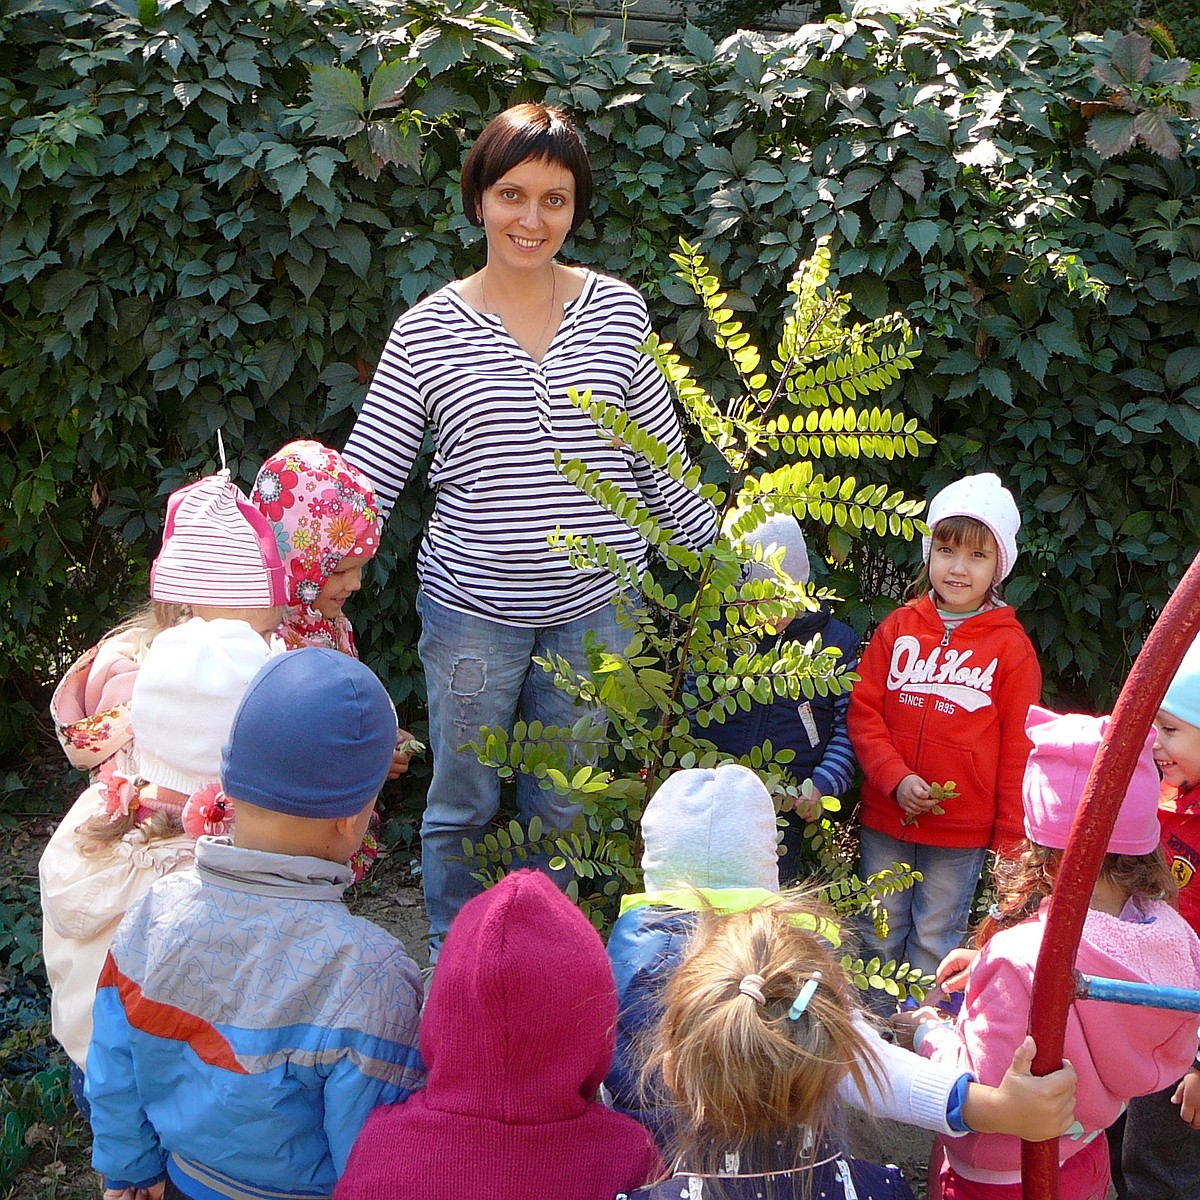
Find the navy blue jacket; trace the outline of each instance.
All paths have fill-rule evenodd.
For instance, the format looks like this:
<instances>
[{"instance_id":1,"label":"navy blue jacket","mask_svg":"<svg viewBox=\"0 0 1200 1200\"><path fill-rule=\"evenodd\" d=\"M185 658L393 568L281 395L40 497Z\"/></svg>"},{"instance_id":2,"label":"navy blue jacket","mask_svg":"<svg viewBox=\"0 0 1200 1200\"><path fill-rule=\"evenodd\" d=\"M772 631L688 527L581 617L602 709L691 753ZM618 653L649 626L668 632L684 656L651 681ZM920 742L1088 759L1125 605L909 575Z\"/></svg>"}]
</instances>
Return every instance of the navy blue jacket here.
<instances>
[{"instance_id":1,"label":"navy blue jacket","mask_svg":"<svg viewBox=\"0 0 1200 1200\"><path fill-rule=\"evenodd\" d=\"M741 757L768 739L775 750L786 748L795 751L796 758L787 768L799 782L811 777L823 795L843 796L852 782L856 764L847 729L849 691L838 696L827 695L796 701L780 696L768 704L754 702L748 711L737 710L721 724L713 723L705 733L719 750ZM774 641L807 643L819 633L823 646L836 646L841 650L843 664L847 670L855 670L861 641L852 628L833 617L826 605L817 611L798 614L781 633L764 638L759 646L769 648Z\"/></svg>"}]
</instances>

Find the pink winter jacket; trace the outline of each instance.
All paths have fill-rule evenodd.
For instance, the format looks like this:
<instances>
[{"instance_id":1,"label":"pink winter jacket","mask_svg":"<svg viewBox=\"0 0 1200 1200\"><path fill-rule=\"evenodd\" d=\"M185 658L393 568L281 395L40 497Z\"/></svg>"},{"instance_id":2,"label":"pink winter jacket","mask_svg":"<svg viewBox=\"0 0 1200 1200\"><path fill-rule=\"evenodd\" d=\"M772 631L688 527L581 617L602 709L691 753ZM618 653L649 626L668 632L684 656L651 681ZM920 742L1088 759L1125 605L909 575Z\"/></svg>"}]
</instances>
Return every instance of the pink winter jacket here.
<instances>
[{"instance_id":1,"label":"pink winter jacket","mask_svg":"<svg viewBox=\"0 0 1200 1200\"><path fill-rule=\"evenodd\" d=\"M60 743L72 766L90 772L112 758L117 769L128 775L136 774L137 762L130 719L130 700L138 669L147 647L146 630L134 627L110 634L75 661L55 689L50 708Z\"/></svg>"},{"instance_id":2,"label":"pink winter jacket","mask_svg":"<svg viewBox=\"0 0 1200 1200\"><path fill-rule=\"evenodd\" d=\"M1063 1054L1078 1071L1075 1133L1058 1139L1061 1164L1114 1121L1130 1098L1160 1090L1182 1078L1197 1052L1197 1015L1095 1000L1074 1002L1069 1012ZM1036 917L994 935L975 962L957 1023L929 1027L919 1047L921 1054L974 1072L981 1083L998 1086L1028 1028L1030 991L1047 908L1045 903ZM1145 903L1143 916L1132 902L1119 917L1090 909L1077 953L1076 968L1086 975L1192 989L1200 988L1200 940L1174 909L1159 900ZM945 1143L950 1163L962 1176L981 1182L1012 1183L1020 1181L1020 1140L1014 1136L970 1134Z\"/></svg>"}]
</instances>

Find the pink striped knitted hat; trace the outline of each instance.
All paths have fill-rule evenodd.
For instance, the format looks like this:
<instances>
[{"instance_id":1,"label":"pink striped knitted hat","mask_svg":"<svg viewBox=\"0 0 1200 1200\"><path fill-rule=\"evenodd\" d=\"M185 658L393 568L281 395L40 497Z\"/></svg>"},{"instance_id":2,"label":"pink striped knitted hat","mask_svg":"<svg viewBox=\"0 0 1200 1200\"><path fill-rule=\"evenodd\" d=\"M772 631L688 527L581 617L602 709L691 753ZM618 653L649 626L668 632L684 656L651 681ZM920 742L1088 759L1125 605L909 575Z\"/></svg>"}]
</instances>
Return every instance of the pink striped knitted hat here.
<instances>
[{"instance_id":1,"label":"pink striped knitted hat","mask_svg":"<svg viewBox=\"0 0 1200 1200\"><path fill-rule=\"evenodd\" d=\"M247 499L226 470L174 491L168 501L162 548L151 569L150 592L153 600L228 608L268 608L288 603L285 573L270 523Z\"/></svg>"}]
</instances>

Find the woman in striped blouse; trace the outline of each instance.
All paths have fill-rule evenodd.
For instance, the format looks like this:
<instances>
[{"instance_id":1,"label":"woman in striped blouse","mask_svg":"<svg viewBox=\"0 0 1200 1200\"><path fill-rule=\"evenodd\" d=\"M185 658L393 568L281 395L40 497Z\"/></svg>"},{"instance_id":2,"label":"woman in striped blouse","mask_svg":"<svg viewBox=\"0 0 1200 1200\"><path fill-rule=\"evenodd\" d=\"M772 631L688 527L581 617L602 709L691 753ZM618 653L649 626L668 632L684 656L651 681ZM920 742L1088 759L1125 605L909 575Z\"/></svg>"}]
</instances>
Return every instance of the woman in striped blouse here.
<instances>
[{"instance_id":1,"label":"woman in striped blouse","mask_svg":"<svg viewBox=\"0 0 1200 1200\"><path fill-rule=\"evenodd\" d=\"M437 448L428 478L438 497L418 555L422 632L419 649L427 680L433 772L422 828L423 874L433 960L453 916L479 887L462 857L462 837L480 839L499 807L499 777L464 748L485 724L511 729L516 718L569 727L583 714L531 659L558 656L584 667L583 635L591 629L610 648L626 643L614 617L615 578L606 571L574 568L565 553L549 545L556 530L595 537L640 568L647 548L639 534L562 478L554 459L579 459L648 509L686 544L699 549L715 535L715 513L707 502L640 459L618 439L605 438L567 396L571 388L622 408L645 430L682 455L685 449L668 387L652 360L638 350L651 331L645 302L634 289L618 280L554 261L565 240L587 218L592 190L590 166L578 132L565 113L536 103L510 107L490 122L466 157L460 183L465 214L486 234L486 266L440 289L399 317L391 333L344 454L372 480L384 516L406 484L427 426L433 429ZM578 812L523 773L517 784L518 811L525 821L537 813L549 829L569 829Z\"/></svg>"}]
</instances>

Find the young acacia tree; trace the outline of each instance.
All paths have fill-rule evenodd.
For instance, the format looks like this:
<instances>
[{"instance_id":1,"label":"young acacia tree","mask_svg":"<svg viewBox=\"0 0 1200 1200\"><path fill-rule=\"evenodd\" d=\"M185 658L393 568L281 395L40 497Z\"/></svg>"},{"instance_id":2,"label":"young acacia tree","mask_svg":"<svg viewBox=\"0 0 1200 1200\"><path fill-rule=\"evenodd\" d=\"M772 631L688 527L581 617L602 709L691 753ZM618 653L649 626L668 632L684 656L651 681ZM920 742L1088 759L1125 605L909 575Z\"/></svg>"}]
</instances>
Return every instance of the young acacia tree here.
<instances>
[{"instance_id":1,"label":"young acacia tree","mask_svg":"<svg viewBox=\"0 0 1200 1200\"><path fill-rule=\"evenodd\" d=\"M606 438L618 439L670 476L702 491L721 512L721 532L712 545L698 553L677 543L649 511L577 460L557 462L565 478L634 527L658 551L659 563L639 573L611 548L563 529L554 542L579 567L608 569L621 583L621 618L631 637L626 649L592 645L587 673L578 673L563 659L539 661L580 703L607 716L599 726L585 715L570 729L518 723L512 732L485 727L473 749L505 779L526 771L583 809L573 831L550 834L536 819L526 828L515 820L463 848L486 880L533 856L573 871L569 892L601 926L617 894L634 888L638 878L638 821L645 802L665 772L727 760L705 733L751 702L842 693L856 680L833 647L787 642L764 649L758 644L762 626L834 597L828 587L795 584L778 569L783 554L744 549L738 542L770 515L785 513L825 527L832 553L843 558L868 534L912 537L925 529L917 517L924 505L881 483L826 472L827 463L914 455L934 440L915 420L869 399L894 383L917 357L912 328L900 313L854 324L848 299L829 285L830 251L822 240L790 280L791 302L772 361L765 364L699 249L684 242L674 260L703 307L710 334L731 362L739 385L729 401L720 405L694 378L672 346L652 336L645 348L669 380L690 417L726 466L725 486L700 483L700 466L688 468L614 406L575 395ZM812 867L825 883L826 898L842 914L870 907L881 922L878 898L913 882L906 867L859 881L847 854L839 853L827 812L838 810L836 797L807 804ZM765 743L740 760L760 774L780 807L805 809L806 789L788 770L794 752ZM906 964L847 962L861 986L877 985L900 997L918 974ZM773 577L743 582L743 567L750 560L769 563Z\"/></svg>"}]
</instances>

